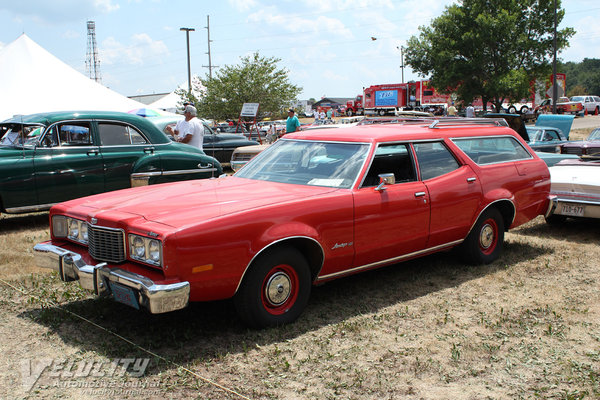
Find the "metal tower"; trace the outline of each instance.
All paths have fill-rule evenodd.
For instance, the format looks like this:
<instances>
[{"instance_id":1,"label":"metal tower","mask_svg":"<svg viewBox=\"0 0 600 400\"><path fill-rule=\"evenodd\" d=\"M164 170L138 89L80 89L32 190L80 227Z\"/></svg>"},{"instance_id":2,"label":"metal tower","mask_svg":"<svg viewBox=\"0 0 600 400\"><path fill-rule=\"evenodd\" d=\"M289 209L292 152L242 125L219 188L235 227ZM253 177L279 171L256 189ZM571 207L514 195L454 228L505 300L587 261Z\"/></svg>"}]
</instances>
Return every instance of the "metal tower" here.
<instances>
[{"instance_id":1,"label":"metal tower","mask_svg":"<svg viewBox=\"0 0 600 400\"><path fill-rule=\"evenodd\" d=\"M87 44L86 65L86 69L89 75L90 79L94 79L97 83L101 83L100 64L97 47L95 31L95 21L87 21Z\"/></svg>"}]
</instances>

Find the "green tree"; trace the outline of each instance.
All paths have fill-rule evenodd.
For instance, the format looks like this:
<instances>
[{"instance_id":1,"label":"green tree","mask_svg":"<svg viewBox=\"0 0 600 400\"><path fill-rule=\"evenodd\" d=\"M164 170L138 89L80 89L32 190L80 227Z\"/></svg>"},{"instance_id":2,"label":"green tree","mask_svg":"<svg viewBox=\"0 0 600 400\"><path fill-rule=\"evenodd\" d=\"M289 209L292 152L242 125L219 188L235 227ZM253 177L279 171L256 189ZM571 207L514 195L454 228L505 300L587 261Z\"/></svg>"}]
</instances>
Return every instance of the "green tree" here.
<instances>
[{"instance_id":1,"label":"green tree","mask_svg":"<svg viewBox=\"0 0 600 400\"><path fill-rule=\"evenodd\" d=\"M553 52L554 0L506 0L502 2L491 0L463 0L456 4L447 6L445 12L428 26L419 28L420 34L409 39L407 46L406 63L423 76L430 76L430 82L439 92L456 94L458 99L468 102L480 97L486 104L489 100L498 108L505 99L516 100L527 97L532 79L546 78L550 71L550 62ZM565 28L557 32L557 49L565 49L568 45L568 40L574 33L573 28ZM560 7L560 0L557 0L557 19L560 24L565 12Z\"/></svg>"},{"instance_id":2,"label":"green tree","mask_svg":"<svg viewBox=\"0 0 600 400\"><path fill-rule=\"evenodd\" d=\"M593 59L585 58L582 62L578 63L574 62L567 62L560 65L560 70L566 74L567 92L571 95L583 94L600 95L600 59ZM582 87L584 90L580 91Z\"/></svg>"},{"instance_id":3,"label":"green tree","mask_svg":"<svg viewBox=\"0 0 600 400\"><path fill-rule=\"evenodd\" d=\"M192 88L200 94L200 99L185 91L178 91L183 100L188 99L194 102L200 116L217 120L221 120L238 117L242 108L243 103L260 103L259 119L269 115L275 114L279 115L283 109L293 103L302 89L289 81L288 70L276 66L280 59L272 57L261 57L257 52L252 55L241 58L241 64L232 66L227 65L219 69L212 78L200 79L201 85Z\"/></svg>"}]
</instances>

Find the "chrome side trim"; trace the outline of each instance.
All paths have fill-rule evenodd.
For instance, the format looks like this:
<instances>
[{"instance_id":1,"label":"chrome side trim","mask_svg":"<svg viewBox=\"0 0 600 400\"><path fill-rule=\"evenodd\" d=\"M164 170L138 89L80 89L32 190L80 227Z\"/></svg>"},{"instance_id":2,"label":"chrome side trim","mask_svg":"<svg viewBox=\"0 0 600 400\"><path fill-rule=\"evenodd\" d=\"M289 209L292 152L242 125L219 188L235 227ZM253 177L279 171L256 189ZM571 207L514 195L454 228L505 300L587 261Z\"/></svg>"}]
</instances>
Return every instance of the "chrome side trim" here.
<instances>
[{"instance_id":1,"label":"chrome side trim","mask_svg":"<svg viewBox=\"0 0 600 400\"><path fill-rule=\"evenodd\" d=\"M459 240L436 246L411 253L376 262L345 270L321 276L316 279L316 282L333 278L346 275L352 274L360 271L401 261L410 258L423 254L439 250L446 248L455 246L463 242L463 238Z\"/></svg>"},{"instance_id":2,"label":"chrome side trim","mask_svg":"<svg viewBox=\"0 0 600 400\"><path fill-rule=\"evenodd\" d=\"M198 169L183 170L163 171L153 171L147 172L133 173L130 175L130 179L131 187L147 186L150 178L156 176L169 176L187 174L193 174L211 172L215 172L218 170L215 168L200 168Z\"/></svg>"},{"instance_id":3,"label":"chrome side trim","mask_svg":"<svg viewBox=\"0 0 600 400\"><path fill-rule=\"evenodd\" d=\"M318 269L317 277L320 272L323 266L325 255L323 248L319 242L315 239L307 236L291 236L293 237L288 237L277 240L271 243L264 247L258 252L255 254L247 265L239 281L234 293L237 293L244 278L247 271L257 257L263 253L269 248L276 244L292 239L308 239L314 242L318 245L321 250L321 254L323 255L323 261Z\"/></svg>"},{"instance_id":4,"label":"chrome side trim","mask_svg":"<svg viewBox=\"0 0 600 400\"><path fill-rule=\"evenodd\" d=\"M16 207L10 208L6 208L5 211L7 214L16 213L33 212L49 210L51 207L59 203L50 203L48 204L36 205L32 206Z\"/></svg>"}]
</instances>

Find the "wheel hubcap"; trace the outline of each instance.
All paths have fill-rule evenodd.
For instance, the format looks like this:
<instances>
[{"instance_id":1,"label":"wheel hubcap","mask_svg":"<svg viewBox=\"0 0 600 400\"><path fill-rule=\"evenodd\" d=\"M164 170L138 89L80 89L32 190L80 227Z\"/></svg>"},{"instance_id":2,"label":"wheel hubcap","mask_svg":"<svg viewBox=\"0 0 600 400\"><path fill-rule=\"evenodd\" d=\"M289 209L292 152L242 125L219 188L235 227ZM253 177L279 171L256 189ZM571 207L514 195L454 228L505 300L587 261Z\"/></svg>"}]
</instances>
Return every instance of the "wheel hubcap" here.
<instances>
[{"instance_id":1,"label":"wheel hubcap","mask_svg":"<svg viewBox=\"0 0 600 400\"><path fill-rule=\"evenodd\" d=\"M265 293L267 301L273 306L278 306L286 302L290 295L292 290L292 283L290 277L285 273L280 271L272 275L269 279L265 287Z\"/></svg>"},{"instance_id":2,"label":"wheel hubcap","mask_svg":"<svg viewBox=\"0 0 600 400\"><path fill-rule=\"evenodd\" d=\"M486 224L482 227L480 235L480 244L483 250L484 249L489 249L492 245L494 242L495 237L494 233L494 229L490 224Z\"/></svg>"}]
</instances>

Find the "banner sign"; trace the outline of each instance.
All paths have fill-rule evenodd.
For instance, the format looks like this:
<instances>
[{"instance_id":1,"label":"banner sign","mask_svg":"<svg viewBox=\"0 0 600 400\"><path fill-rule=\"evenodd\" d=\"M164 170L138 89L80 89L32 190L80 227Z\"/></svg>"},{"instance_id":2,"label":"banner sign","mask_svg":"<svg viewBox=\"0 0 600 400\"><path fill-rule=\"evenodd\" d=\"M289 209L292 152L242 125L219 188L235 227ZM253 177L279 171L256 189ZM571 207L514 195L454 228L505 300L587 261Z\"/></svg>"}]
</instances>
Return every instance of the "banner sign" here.
<instances>
[{"instance_id":1,"label":"banner sign","mask_svg":"<svg viewBox=\"0 0 600 400\"><path fill-rule=\"evenodd\" d=\"M396 106L398 103L398 90L387 90L383 91L375 91L375 106Z\"/></svg>"}]
</instances>

